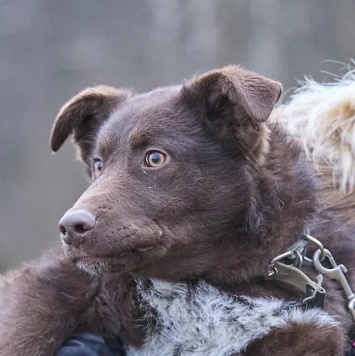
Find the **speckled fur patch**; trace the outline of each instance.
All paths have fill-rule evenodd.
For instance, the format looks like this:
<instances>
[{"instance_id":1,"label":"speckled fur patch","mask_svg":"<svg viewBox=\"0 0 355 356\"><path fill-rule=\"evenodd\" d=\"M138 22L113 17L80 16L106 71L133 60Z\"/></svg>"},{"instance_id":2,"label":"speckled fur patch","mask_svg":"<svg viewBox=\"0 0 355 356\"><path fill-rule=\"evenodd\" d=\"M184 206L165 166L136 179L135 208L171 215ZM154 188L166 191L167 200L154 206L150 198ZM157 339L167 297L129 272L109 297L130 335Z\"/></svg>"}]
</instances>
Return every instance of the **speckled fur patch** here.
<instances>
[{"instance_id":1,"label":"speckled fur patch","mask_svg":"<svg viewBox=\"0 0 355 356\"><path fill-rule=\"evenodd\" d=\"M287 303L280 299L266 298L252 298L245 296L235 296L231 294L222 292L216 288L202 281L194 283L169 283L157 280L138 281L138 291L141 297L141 307L146 310L146 318L151 321L144 347L137 349L132 347L127 350L127 354L136 356L201 355L221 356L231 355L240 352L251 342L268 334L271 330L284 327L293 323L312 324L316 327L327 327L337 325L333 318L319 309L304 310L299 304Z\"/></svg>"}]
</instances>

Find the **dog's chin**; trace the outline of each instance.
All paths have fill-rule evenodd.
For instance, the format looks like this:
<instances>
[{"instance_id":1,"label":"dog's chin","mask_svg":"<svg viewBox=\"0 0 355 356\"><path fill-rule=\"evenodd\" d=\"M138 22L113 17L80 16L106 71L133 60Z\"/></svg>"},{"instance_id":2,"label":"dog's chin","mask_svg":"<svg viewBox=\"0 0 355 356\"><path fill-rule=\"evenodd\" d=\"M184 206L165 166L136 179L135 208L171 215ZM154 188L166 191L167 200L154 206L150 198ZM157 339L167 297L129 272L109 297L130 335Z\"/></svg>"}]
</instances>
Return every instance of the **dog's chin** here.
<instances>
[{"instance_id":1,"label":"dog's chin","mask_svg":"<svg viewBox=\"0 0 355 356\"><path fill-rule=\"evenodd\" d=\"M102 276L106 275L119 273L124 274L134 274L134 270L140 270L139 266L144 265L144 259L139 258L139 260L132 258L122 258L122 256L114 257L97 257L85 255L86 256L79 256L67 255L68 258L81 270L93 276Z\"/></svg>"},{"instance_id":2,"label":"dog's chin","mask_svg":"<svg viewBox=\"0 0 355 356\"><path fill-rule=\"evenodd\" d=\"M76 266L81 270L93 276L99 276L106 275L110 273L114 273L114 271L112 271L111 264L107 261L102 259L85 257L85 258L80 259L75 262Z\"/></svg>"},{"instance_id":3,"label":"dog's chin","mask_svg":"<svg viewBox=\"0 0 355 356\"><path fill-rule=\"evenodd\" d=\"M88 257L84 257L72 262L81 270L93 276L103 276L113 274L128 274L132 275L136 269L141 270L134 261L123 260L119 258L106 258Z\"/></svg>"}]
</instances>

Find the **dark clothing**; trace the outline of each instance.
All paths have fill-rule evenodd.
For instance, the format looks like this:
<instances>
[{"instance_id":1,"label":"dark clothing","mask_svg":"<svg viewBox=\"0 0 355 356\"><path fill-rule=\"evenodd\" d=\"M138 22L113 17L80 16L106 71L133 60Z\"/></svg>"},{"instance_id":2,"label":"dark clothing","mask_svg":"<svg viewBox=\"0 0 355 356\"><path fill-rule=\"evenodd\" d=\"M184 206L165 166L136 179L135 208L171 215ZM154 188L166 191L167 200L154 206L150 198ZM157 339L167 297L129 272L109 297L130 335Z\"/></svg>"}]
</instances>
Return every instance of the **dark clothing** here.
<instances>
[{"instance_id":1,"label":"dark clothing","mask_svg":"<svg viewBox=\"0 0 355 356\"><path fill-rule=\"evenodd\" d=\"M71 338L67 339L61 348L57 352L54 356L121 356L125 356L126 354L124 347L121 341L118 341L114 343L105 342L103 338L99 336L87 333L83 333L79 334L74 334ZM354 342L348 352L343 356L355 356L355 342Z\"/></svg>"},{"instance_id":2,"label":"dark clothing","mask_svg":"<svg viewBox=\"0 0 355 356\"><path fill-rule=\"evenodd\" d=\"M80 334L75 334L64 342L63 346L56 352L55 356L117 356L125 356L126 354L123 344L119 341L114 343L110 342L106 342L102 337L95 335L87 333L82 333Z\"/></svg>"}]
</instances>

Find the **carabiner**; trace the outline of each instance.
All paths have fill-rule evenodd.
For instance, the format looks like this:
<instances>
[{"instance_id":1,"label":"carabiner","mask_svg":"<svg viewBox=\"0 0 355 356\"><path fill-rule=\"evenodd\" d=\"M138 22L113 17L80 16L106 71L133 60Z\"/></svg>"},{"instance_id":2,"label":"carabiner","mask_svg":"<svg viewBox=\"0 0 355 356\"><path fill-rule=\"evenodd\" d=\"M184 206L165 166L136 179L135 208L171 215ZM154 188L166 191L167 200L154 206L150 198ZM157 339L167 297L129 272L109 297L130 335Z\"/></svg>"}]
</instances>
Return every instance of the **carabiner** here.
<instances>
[{"instance_id":1,"label":"carabiner","mask_svg":"<svg viewBox=\"0 0 355 356\"><path fill-rule=\"evenodd\" d=\"M325 255L328 259L330 263L333 268L328 269L322 265L321 260L322 251L319 249L314 252L313 258L313 264L316 271L332 279L337 281L341 285L343 290L346 297L349 302L348 304L348 308L355 322L355 296L351 289L351 288L344 274L348 272L345 266L341 264L337 265L335 260L329 250L325 249L324 250Z\"/></svg>"}]
</instances>

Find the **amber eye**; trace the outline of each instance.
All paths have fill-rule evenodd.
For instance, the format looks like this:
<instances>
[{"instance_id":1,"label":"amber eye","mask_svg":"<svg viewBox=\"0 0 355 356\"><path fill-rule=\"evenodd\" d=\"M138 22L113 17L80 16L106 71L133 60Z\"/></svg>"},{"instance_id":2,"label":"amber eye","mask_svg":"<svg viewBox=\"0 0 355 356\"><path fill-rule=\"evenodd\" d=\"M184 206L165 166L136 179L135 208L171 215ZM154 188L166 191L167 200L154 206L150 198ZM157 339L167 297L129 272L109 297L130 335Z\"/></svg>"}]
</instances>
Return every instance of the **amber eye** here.
<instances>
[{"instance_id":1,"label":"amber eye","mask_svg":"<svg viewBox=\"0 0 355 356\"><path fill-rule=\"evenodd\" d=\"M99 176L101 173L103 169L103 164L101 160L97 160L96 162L95 160L94 167L94 171L96 176Z\"/></svg>"},{"instance_id":2,"label":"amber eye","mask_svg":"<svg viewBox=\"0 0 355 356\"><path fill-rule=\"evenodd\" d=\"M157 168L161 166L165 163L166 159L166 156L162 153L158 151L151 151L153 152L149 152L146 157L146 163L148 167Z\"/></svg>"}]
</instances>

